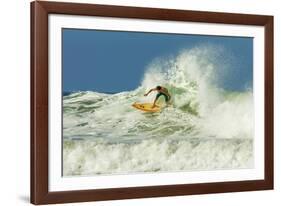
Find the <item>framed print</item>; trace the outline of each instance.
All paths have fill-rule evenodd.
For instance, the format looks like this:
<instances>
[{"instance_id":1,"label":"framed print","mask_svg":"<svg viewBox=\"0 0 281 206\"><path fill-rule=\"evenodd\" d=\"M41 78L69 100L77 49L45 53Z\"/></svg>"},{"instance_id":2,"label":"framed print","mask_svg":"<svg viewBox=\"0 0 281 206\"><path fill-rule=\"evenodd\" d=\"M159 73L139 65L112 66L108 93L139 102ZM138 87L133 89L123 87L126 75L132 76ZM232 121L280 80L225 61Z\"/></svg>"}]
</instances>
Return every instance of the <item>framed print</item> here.
<instances>
[{"instance_id":1,"label":"framed print","mask_svg":"<svg viewBox=\"0 0 281 206\"><path fill-rule=\"evenodd\" d=\"M44 204L184 195L259 190L273 189L273 16L268 16L163 9L36 1L31 3L31 203L36 204Z\"/></svg>"}]
</instances>

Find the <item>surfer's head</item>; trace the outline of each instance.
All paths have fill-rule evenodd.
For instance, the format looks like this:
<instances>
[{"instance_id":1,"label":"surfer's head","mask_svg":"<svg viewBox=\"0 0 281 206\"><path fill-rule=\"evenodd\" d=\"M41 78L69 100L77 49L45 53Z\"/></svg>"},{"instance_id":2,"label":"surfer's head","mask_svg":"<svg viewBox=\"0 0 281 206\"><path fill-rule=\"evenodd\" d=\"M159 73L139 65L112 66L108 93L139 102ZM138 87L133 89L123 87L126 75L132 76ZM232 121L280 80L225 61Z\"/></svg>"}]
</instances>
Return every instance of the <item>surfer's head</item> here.
<instances>
[{"instance_id":1,"label":"surfer's head","mask_svg":"<svg viewBox=\"0 0 281 206\"><path fill-rule=\"evenodd\" d=\"M161 90L161 86L157 86L156 88L157 90Z\"/></svg>"}]
</instances>

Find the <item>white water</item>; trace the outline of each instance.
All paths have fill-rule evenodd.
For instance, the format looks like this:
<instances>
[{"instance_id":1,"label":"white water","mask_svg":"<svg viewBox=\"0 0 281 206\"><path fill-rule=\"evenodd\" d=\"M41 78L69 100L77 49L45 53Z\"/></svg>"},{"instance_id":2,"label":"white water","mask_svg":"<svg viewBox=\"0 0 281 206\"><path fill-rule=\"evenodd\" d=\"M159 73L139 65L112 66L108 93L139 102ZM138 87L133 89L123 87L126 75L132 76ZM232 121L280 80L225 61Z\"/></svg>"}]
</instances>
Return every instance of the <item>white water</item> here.
<instances>
[{"instance_id":1,"label":"white water","mask_svg":"<svg viewBox=\"0 0 281 206\"><path fill-rule=\"evenodd\" d=\"M129 91L115 94L103 94L95 92L78 92L64 97L63 103L64 107L63 120L64 146L64 175L90 175L104 173L119 173L165 171L194 170L241 168L251 167L253 160L252 154L253 120L253 96L251 90L240 92L230 92L220 88L219 79L220 73L227 69L226 64L222 64L218 59L220 51L206 47L183 51L178 56L164 59L157 59L148 67L141 85L133 91ZM135 102L142 102L153 101L155 94L146 97L142 96L147 90L157 85L162 85L168 88L173 98L173 106L165 108L161 113L151 114L138 111L132 108L131 104Z\"/></svg>"}]
</instances>

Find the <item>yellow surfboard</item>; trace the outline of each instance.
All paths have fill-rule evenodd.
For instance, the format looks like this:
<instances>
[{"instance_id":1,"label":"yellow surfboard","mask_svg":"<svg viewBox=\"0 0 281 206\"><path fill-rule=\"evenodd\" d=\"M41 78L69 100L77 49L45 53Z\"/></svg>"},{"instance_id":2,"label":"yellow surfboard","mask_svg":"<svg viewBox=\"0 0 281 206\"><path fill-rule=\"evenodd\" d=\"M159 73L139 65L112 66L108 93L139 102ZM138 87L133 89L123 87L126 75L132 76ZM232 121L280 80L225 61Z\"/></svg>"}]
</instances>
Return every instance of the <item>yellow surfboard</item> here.
<instances>
[{"instance_id":1,"label":"yellow surfboard","mask_svg":"<svg viewBox=\"0 0 281 206\"><path fill-rule=\"evenodd\" d=\"M147 112L159 112L161 111L161 107L160 106L156 104L155 107L151 107L153 106L153 103L136 103L132 104L133 107L140 110Z\"/></svg>"}]
</instances>

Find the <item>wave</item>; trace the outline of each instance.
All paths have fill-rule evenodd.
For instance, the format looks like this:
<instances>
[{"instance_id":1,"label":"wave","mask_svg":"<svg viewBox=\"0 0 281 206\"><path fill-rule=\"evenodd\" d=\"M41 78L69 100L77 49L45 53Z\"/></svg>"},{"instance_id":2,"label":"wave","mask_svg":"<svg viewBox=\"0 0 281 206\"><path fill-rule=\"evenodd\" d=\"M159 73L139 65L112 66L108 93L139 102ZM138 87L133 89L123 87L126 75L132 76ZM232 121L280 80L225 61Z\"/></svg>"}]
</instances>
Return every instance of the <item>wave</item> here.
<instances>
[{"instance_id":1,"label":"wave","mask_svg":"<svg viewBox=\"0 0 281 206\"><path fill-rule=\"evenodd\" d=\"M180 129L183 136L192 129L197 132L202 133L204 137L213 136L223 138L252 138L253 134L253 95L251 90L240 92L227 91L221 88L216 85L216 72L221 71L215 63L210 62L211 56L215 56L205 48L201 50L197 48L196 49L181 52L177 57L164 60L158 60L154 62L148 68L141 85L136 90L113 94L109 94L94 92L80 92L72 93L64 97L63 103L64 117L64 132L65 136L89 136L97 137L101 135L102 131L106 131L104 135L110 137L110 133L119 138L116 134L120 134L121 138L130 134L137 136L154 136L154 133L161 137L166 133L173 135L178 134ZM172 95L173 107L165 108L161 114L144 114L135 110L130 106L134 102L152 102L155 96L144 97L143 93L157 85L162 85L168 88Z\"/></svg>"},{"instance_id":2,"label":"wave","mask_svg":"<svg viewBox=\"0 0 281 206\"><path fill-rule=\"evenodd\" d=\"M187 141L156 141L152 140L145 140L139 143L115 143L109 144L90 141L64 141L64 150L63 172L64 176L86 175L99 174L120 174L130 172L138 173L141 172L160 172L167 171L171 172L182 171L210 170L227 169L239 169L248 168L253 166L253 160L252 151L253 147L252 140L248 139L244 140L228 139L212 139L201 141L198 139L190 139Z\"/></svg>"},{"instance_id":3,"label":"wave","mask_svg":"<svg viewBox=\"0 0 281 206\"><path fill-rule=\"evenodd\" d=\"M126 169L126 165L133 171L135 167L132 162L126 163L122 160L116 160L114 156L106 156L102 151L110 151L117 155L126 150L130 158L137 156L137 151L146 146L150 150L157 151L167 147L167 141L180 141L178 149L188 153L185 147L189 149L192 144L191 140L197 139L203 150L209 150L215 147L217 152L226 147L225 143L229 140L228 144L234 144L237 140L247 143L252 142L254 126L253 94L251 88L243 91L228 91L222 86L221 77L226 75L227 64L225 59L221 60L222 49L207 47L199 47L189 50L184 50L174 57L170 57L163 59L159 58L152 62L147 68L140 86L132 91L126 91L114 94L108 94L91 91L81 92L73 92L63 97L63 135L65 141L75 140L69 143L64 154L64 165L72 164L71 161L78 161L76 165L80 165L79 160L84 158L84 164L90 164L86 158L94 158L90 161L96 162L98 158L108 158L110 164L118 164L114 170L110 166L95 170L83 168L94 165L79 167L86 169L81 172L70 170L66 165L66 174L87 174L93 172L100 173L112 170L120 171ZM135 102L152 102L156 95L144 97L143 94L157 85L167 87L172 96L172 106L164 108L161 113L141 113L130 106ZM199 169L218 168L224 163L221 159L218 164L211 161L212 166L208 165L193 167L188 163L184 162L187 166L182 168ZM135 170L142 171L152 171L154 167L141 164ZM171 169L165 163L160 167L161 171ZM252 150L249 145L245 151L249 151L248 160ZM157 160L153 159L150 164L157 165ZM229 152L233 155L234 149L230 146ZM79 151L84 157L75 157ZM176 170L182 166L171 166ZM247 161L243 160L241 164L245 166ZM190 150L194 153L199 148ZM164 104L164 98L159 100ZM170 156L167 161L172 161ZM178 159L182 154L178 153Z\"/></svg>"}]
</instances>

